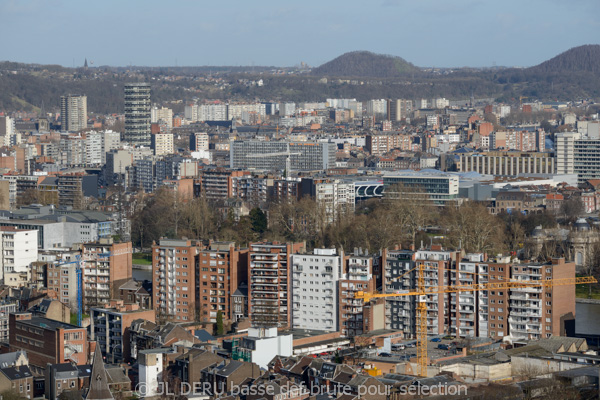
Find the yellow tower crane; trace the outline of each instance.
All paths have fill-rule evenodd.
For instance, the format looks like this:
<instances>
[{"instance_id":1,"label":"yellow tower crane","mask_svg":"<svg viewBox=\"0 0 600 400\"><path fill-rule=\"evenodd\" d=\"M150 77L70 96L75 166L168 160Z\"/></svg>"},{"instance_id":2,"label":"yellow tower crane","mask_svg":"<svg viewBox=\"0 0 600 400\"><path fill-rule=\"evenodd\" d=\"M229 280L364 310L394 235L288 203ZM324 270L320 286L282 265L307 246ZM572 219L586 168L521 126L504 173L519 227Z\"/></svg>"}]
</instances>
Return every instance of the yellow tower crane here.
<instances>
[{"instance_id":1,"label":"yellow tower crane","mask_svg":"<svg viewBox=\"0 0 600 400\"><path fill-rule=\"evenodd\" d=\"M397 297L408 296L417 296L418 302L416 310L417 361L417 372L419 376L427 377L427 365L428 361L427 348L427 312L426 299L427 295L434 295L438 294L468 292L502 289L516 289L540 287L545 288L556 286L597 283L596 279L590 276L584 277L551 279L541 280L516 280L496 282L490 282L475 284L436 286L426 287L424 273L425 263L418 263L416 267L396 279L403 277L416 269L417 275L417 290L398 293L372 293L361 291L357 291L354 297L368 303L373 298ZM463 273L466 271L450 270L450 271ZM479 275L470 271L466 273Z\"/></svg>"}]
</instances>

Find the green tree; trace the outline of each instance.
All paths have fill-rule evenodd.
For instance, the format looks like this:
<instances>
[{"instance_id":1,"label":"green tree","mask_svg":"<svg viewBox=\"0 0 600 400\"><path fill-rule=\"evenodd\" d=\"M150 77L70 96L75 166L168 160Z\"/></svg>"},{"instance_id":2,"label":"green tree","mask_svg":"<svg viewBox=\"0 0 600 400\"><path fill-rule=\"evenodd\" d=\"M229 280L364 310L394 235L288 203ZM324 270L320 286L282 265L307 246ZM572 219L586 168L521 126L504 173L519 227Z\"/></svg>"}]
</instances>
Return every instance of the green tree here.
<instances>
[{"instance_id":1,"label":"green tree","mask_svg":"<svg viewBox=\"0 0 600 400\"><path fill-rule=\"evenodd\" d=\"M249 214L252 226L252 230L257 233L261 234L265 232L267 228L268 223L266 215L260 208L256 207L251 210Z\"/></svg>"},{"instance_id":2,"label":"green tree","mask_svg":"<svg viewBox=\"0 0 600 400\"><path fill-rule=\"evenodd\" d=\"M217 336L220 336L224 334L224 329L223 316L222 311L219 310L217 313L216 322L216 332Z\"/></svg>"}]
</instances>

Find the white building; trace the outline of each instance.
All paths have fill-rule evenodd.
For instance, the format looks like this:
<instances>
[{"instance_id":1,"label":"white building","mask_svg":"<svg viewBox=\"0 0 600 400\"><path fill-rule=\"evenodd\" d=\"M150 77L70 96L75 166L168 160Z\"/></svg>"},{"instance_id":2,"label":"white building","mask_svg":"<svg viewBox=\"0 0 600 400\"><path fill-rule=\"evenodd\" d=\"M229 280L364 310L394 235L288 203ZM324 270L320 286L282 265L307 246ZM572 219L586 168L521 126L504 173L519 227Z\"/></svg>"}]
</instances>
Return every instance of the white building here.
<instances>
[{"instance_id":1,"label":"white building","mask_svg":"<svg viewBox=\"0 0 600 400\"><path fill-rule=\"evenodd\" d=\"M120 132L116 132L111 130L107 130L102 132L102 164L106 164L106 153L111 151L120 149L121 145L121 136Z\"/></svg>"},{"instance_id":2,"label":"white building","mask_svg":"<svg viewBox=\"0 0 600 400\"><path fill-rule=\"evenodd\" d=\"M2 116L0 119L0 145L10 146L13 139L12 139L15 133L15 126L14 119L8 116Z\"/></svg>"},{"instance_id":3,"label":"white building","mask_svg":"<svg viewBox=\"0 0 600 400\"><path fill-rule=\"evenodd\" d=\"M85 134L85 164L90 165L101 164L103 160L103 155L105 160L105 154L103 154L103 137L103 133L94 131L92 131Z\"/></svg>"},{"instance_id":4,"label":"white building","mask_svg":"<svg viewBox=\"0 0 600 400\"><path fill-rule=\"evenodd\" d=\"M315 197L317 202L321 207L325 207L326 219L330 223L337 219L337 217L346 213L353 213L355 208L355 188L354 183L348 183L337 181L327 182L315 184Z\"/></svg>"},{"instance_id":5,"label":"white building","mask_svg":"<svg viewBox=\"0 0 600 400\"><path fill-rule=\"evenodd\" d=\"M139 383L138 388L143 398L147 398L160 395L162 391L162 386L159 390L159 382L163 382L162 378L163 368L163 359L164 353L172 349L157 348L155 349L140 350L138 353L139 375Z\"/></svg>"},{"instance_id":6,"label":"white building","mask_svg":"<svg viewBox=\"0 0 600 400\"><path fill-rule=\"evenodd\" d=\"M174 154L174 135L171 133L158 133L156 134L152 134L151 139L151 145L154 152L154 155L158 156L170 154Z\"/></svg>"},{"instance_id":7,"label":"white building","mask_svg":"<svg viewBox=\"0 0 600 400\"><path fill-rule=\"evenodd\" d=\"M153 107L151 110L151 123L158 123L162 122L165 123L169 131L173 128L173 112L171 109L163 107L161 108Z\"/></svg>"},{"instance_id":8,"label":"white building","mask_svg":"<svg viewBox=\"0 0 600 400\"><path fill-rule=\"evenodd\" d=\"M556 166L556 174L574 174L574 142L580 138L580 134L573 132L564 132L555 134Z\"/></svg>"},{"instance_id":9,"label":"white building","mask_svg":"<svg viewBox=\"0 0 600 400\"><path fill-rule=\"evenodd\" d=\"M184 115L185 119L194 122L198 121L198 105L194 103L185 106L184 113Z\"/></svg>"},{"instance_id":10,"label":"white building","mask_svg":"<svg viewBox=\"0 0 600 400\"><path fill-rule=\"evenodd\" d=\"M369 100L366 104L366 113L369 115L386 115L387 113L387 101L384 99L376 99L374 100Z\"/></svg>"},{"instance_id":11,"label":"white building","mask_svg":"<svg viewBox=\"0 0 600 400\"><path fill-rule=\"evenodd\" d=\"M226 104L213 104L211 105L199 105L198 108L197 115L198 121L224 121L228 120L228 108Z\"/></svg>"},{"instance_id":12,"label":"white building","mask_svg":"<svg viewBox=\"0 0 600 400\"><path fill-rule=\"evenodd\" d=\"M499 114L500 118L503 118L507 116L511 113L511 107L507 105L501 105L503 106L499 106Z\"/></svg>"},{"instance_id":13,"label":"white building","mask_svg":"<svg viewBox=\"0 0 600 400\"><path fill-rule=\"evenodd\" d=\"M190 138L190 149L193 151L209 150L209 135L205 132L198 132L192 134Z\"/></svg>"},{"instance_id":14,"label":"white building","mask_svg":"<svg viewBox=\"0 0 600 400\"><path fill-rule=\"evenodd\" d=\"M293 328L313 330L337 331L339 327L338 312L339 301L338 290L338 281L342 273L343 256L336 256L336 249L314 249L314 254L292 254L292 296L293 300L292 315L292 324Z\"/></svg>"},{"instance_id":15,"label":"white building","mask_svg":"<svg viewBox=\"0 0 600 400\"><path fill-rule=\"evenodd\" d=\"M296 104L294 103L280 103L279 106L279 115L282 117L292 116L295 114L296 108Z\"/></svg>"},{"instance_id":16,"label":"white building","mask_svg":"<svg viewBox=\"0 0 600 400\"><path fill-rule=\"evenodd\" d=\"M293 334L279 335L276 327L268 328L249 328L247 337L241 338L239 346L234 348L233 359L243 359L246 361L255 363L261 368L267 369L269 362L276 356L288 357L293 354Z\"/></svg>"},{"instance_id":17,"label":"white building","mask_svg":"<svg viewBox=\"0 0 600 400\"><path fill-rule=\"evenodd\" d=\"M16 286L22 280L13 274L24 275L26 279L29 272L30 274L30 264L37 261L38 253L38 230L24 230L5 226L0 228L1 235L0 246L0 269L3 276L4 283L11 286Z\"/></svg>"}]
</instances>

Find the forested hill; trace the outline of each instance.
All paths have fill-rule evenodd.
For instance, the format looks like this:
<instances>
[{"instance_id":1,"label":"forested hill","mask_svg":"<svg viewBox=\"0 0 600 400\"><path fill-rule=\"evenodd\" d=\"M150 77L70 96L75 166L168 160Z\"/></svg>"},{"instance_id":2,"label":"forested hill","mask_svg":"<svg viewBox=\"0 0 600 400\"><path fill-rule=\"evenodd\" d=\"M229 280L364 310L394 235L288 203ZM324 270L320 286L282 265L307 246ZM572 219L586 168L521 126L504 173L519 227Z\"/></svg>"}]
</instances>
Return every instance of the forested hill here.
<instances>
[{"instance_id":1,"label":"forested hill","mask_svg":"<svg viewBox=\"0 0 600 400\"><path fill-rule=\"evenodd\" d=\"M528 68L529 71L539 73L557 73L584 72L600 73L600 45L585 45L573 48L560 54L553 58L533 67Z\"/></svg>"},{"instance_id":2,"label":"forested hill","mask_svg":"<svg viewBox=\"0 0 600 400\"><path fill-rule=\"evenodd\" d=\"M357 51L344 54L312 70L312 74L318 76L353 77L394 78L416 73L421 70L400 57L376 54L366 51Z\"/></svg>"}]
</instances>

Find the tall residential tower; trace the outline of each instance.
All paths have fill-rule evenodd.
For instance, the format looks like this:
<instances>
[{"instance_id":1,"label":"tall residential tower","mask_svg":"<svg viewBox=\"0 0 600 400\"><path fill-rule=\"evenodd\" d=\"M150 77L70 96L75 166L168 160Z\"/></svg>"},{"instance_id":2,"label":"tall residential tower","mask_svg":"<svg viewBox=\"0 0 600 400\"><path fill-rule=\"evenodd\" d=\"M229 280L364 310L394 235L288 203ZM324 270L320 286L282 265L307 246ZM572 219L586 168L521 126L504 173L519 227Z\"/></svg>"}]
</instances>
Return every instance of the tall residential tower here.
<instances>
[{"instance_id":1,"label":"tall residential tower","mask_svg":"<svg viewBox=\"0 0 600 400\"><path fill-rule=\"evenodd\" d=\"M151 144L151 101L150 97L151 89L150 84L146 83L130 83L125 85L124 91L125 111L125 141L138 146L145 146L149 147Z\"/></svg>"},{"instance_id":2,"label":"tall residential tower","mask_svg":"<svg viewBox=\"0 0 600 400\"><path fill-rule=\"evenodd\" d=\"M66 131L75 132L87 128L87 96L83 95L66 95L61 97L61 130Z\"/></svg>"}]
</instances>

